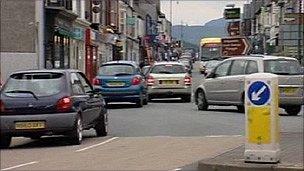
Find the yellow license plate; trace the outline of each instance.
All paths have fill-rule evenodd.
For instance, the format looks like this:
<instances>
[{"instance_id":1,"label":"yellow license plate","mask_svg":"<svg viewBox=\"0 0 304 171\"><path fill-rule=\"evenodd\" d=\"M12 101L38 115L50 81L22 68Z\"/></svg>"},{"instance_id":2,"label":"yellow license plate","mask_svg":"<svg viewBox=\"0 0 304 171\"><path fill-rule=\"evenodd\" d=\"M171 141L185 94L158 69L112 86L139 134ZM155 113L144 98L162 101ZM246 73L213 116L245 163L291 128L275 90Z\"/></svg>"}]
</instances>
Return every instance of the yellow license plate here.
<instances>
[{"instance_id":1,"label":"yellow license plate","mask_svg":"<svg viewBox=\"0 0 304 171\"><path fill-rule=\"evenodd\" d=\"M163 79L162 84L177 84L177 81L175 80L164 80Z\"/></svg>"},{"instance_id":2,"label":"yellow license plate","mask_svg":"<svg viewBox=\"0 0 304 171\"><path fill-rule=\"evenodd\" d=\"M17 130L24 129L41 129L45 128L45 122L41 121L36 121L38 122L16 122L15 125L15 129L19 129Z\"/></svg>"},{"instance_id":3,"label":"yellow license plate","mask_svg":"<svg viewBox=\"0 0 304 171\"><path fill-rule=\"evenodd\" d=\"M297 89L298 88L294 88L290 87L291 88L281 88L280 91L281 93L286 94L292 94L296 93Z\"/></svg>"},{"instance_id":4,"label":"yellow license plate","mask_svg":"<svg viewBox=\"0 0 304 171\"><path fill-rule=\"evenodd\" d=\"M119 86L123 86L126 84L122 82L111 82L106 84L109 86L114 86L112 87L116 86L114 87Z\"/></svg>"}]
</instances>

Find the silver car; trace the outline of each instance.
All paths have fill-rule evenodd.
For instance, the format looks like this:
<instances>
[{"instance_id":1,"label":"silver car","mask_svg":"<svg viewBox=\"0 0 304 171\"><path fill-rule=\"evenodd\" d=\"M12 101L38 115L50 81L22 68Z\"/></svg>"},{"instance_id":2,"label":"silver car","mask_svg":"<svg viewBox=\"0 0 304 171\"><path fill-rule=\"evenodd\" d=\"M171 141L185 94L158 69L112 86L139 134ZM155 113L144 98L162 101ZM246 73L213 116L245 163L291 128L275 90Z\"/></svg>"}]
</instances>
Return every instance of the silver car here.
<instances>
[{"instance_id":1,"label":"silver car","mask_svg":"<svg viewBox=\"0 0 304 171\"><path fill-rule=\"evenodd\" d=\"M303 87L304 79L303 72L300 65L296 59L288 57L264 56L257 57L247 56L239 57L230 58L225 60L215 67L213 71L205 78L202 83L195 91L195 101L199 110L207 110L209 105L232 105L236 106L240 112L244 112L244 81L246 75L254 73L271 73L279 75L279 85L280 95L279 104L282 109L283 107L289 115L296 115L301 111L301 107L304 103L304 94Z\"/></svg>"},{"instance_id":2,"label":"silver car","mask_svg":"<svg viewBox=\"0 0 304 171\"><path fill-rule=\"evenodd\" d=\"M188 102L192 101L191 100L191 91L192 79L188 73L187 72L185 67L182 63L176 62L161 62L153 65L151 68L146 80L147 80L148 88L148 96L150 100L154 98L158 98L177 97L181 97L183 101Z\"/></svg>"}]
</instances>

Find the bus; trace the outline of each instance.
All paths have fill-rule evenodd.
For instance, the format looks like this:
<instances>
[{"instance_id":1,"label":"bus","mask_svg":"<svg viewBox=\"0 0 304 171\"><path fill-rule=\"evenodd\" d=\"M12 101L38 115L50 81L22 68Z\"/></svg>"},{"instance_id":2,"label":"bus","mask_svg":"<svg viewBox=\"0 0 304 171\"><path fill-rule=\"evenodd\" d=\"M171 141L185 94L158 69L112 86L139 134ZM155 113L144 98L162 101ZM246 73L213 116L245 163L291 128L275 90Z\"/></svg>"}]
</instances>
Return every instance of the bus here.
<instances>
[{"instance_id":1,"label":"bus","mask_svg":"<svg viewBox=\"0 0 304 171\"><path fill-rule=\"evenodd\" d=\"M200 44L200 57L201 61L207 61L213 59L221 58L222 48L221 38L202 38Z\"/></svg>"}]
</instances>

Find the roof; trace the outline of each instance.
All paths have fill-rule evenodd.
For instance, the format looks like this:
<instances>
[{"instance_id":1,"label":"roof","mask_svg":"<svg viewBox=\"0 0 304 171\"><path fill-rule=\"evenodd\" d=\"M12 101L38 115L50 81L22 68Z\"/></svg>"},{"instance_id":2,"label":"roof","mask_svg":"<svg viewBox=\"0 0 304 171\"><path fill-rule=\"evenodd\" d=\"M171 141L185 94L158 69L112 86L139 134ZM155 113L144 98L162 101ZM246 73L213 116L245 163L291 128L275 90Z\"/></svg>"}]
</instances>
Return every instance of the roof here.
<instances>
[{"instance_id":1,"label":"roof","mask_svg":"<svg viewBox=\"0 0 304 171\"><path fill-rule=\"evenodd\" d=\"M102 65L115 64L127 64L135 66L139 65L134 61L120 60L116 60L118 61L110 61L102 64Z\"/></svg>"},{"instance_id":2,"label":"roof","mask_svg":"<svg viewBox=\"0 0 304 171\"><path fill-rule=\"evenodd\" d=\"M228 58L228 60L231 59L245 59L243 58L255 60L259 59L268 60L284 59L293 60L297 60L297 59L292 57L278 56L262 55L251 55L247 56L243 56L233 57Z\"/></svg>"},{"instance_id":3,"label":"roof","mask_svg":"<svg viewBox=\"0 0 304 171\"><path fill-rule=\"evenodd\" d=\"M201 45L208 43L221 43L221 38L202 38L200 44Z\"/></svg>"},{"instance_id":4,"label":"roof","mask_svg":"<svg viewBox=\"0 0 304 171\"><path fill-rule=\"evenodd\" d=\"M81 72L81 71L74 69L31 69L29 70L22 70L13 72L11 75L13 74L26 73L46 73L53 72L60 73L75 72Z\"/></svg>"},{"instance_id":5,"label":"roof","mask_svg":"<svg viewBox=\"0 0 304 171\"><path fill-rule=\"evenodd\" d=\"M153 64L156 65L164 65L168 64L175 65L173 64L178 65L183 65L183 64L179 62L171 61L165 62L167 61L163 61L161 62L157 62Z\"/></svg>"}]
</instances>

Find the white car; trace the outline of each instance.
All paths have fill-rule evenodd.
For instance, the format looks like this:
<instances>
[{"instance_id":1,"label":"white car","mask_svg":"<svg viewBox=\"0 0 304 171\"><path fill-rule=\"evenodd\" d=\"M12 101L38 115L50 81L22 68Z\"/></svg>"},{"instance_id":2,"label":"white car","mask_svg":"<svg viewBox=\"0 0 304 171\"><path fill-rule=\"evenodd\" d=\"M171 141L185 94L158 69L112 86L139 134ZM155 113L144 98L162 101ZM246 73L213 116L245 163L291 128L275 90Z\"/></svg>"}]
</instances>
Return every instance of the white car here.
<instances>
[{"instance_id":1,"label":"white car","mask_svg":"<svg viewBox=\"0 0 304 171\"><path fill-rule=\"evenodd\" d=\"M185 67L186 66L181 63L177 62L162 62L158 63L155 63L151 68L147 77L148 90L148 94L149 100L156 98L181 97L183 101L187 102L191 102L191 95L192 79L190 75L188 73Z\"/></svg>"}]
</instances>

